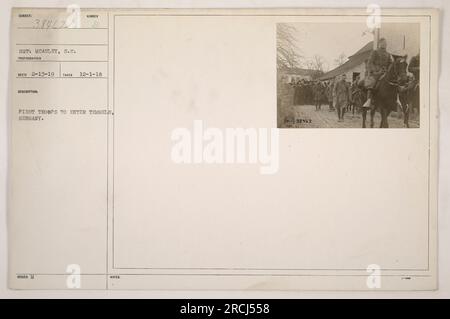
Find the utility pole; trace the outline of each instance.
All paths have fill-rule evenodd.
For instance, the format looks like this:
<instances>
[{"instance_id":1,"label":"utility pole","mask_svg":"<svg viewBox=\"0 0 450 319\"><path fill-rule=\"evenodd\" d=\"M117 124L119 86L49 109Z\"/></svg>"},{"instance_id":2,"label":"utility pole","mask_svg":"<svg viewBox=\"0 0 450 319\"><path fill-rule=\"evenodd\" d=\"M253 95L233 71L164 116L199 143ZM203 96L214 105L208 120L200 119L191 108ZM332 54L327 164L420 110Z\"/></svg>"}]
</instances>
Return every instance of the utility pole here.
<instances>
[{"instance_id":1,"label":"utility pole","mask_svg":"<svg viewBox=\"0 0 450 319\"><path fill-rule=\"evenodd\" d=\"M378 49L378 44L380 37L380 28L375 28L373 34L374 34L373 49L376 50Z\"/></svg>"}]
</instances>

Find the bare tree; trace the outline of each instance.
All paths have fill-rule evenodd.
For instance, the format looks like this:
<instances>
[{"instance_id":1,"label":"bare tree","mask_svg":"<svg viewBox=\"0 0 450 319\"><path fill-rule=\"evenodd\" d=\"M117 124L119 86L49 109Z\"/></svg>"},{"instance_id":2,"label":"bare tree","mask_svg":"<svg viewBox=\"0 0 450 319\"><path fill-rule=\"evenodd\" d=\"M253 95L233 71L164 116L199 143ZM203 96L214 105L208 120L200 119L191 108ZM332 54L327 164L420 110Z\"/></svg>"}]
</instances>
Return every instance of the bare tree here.
<instances>
[{"instance_id":1,"label":"bare tree","mask_svg":"<svg viewBox=\"0 0 450 319\"><path fill-rule=\"evenodd\" d=\"M293 25L285 23L277 24L277 68L289 68L300 67L301 63L301 56L299 53L299 49L296 43L296 37L297 29Z\"/></svg>"},{"instance_id":2,"label":"bare tree","mask_svg":"<svg viewBox=\"0 0 450 319\"><path fill-rule=\"evenodd\" d=\"M345 54L343 53L341 53L335 60L334 58L334 63L336 67L337 67L343 64L347 61L347 58Z\"/></svg>"},{"instance_id":3,"label":"bare tree","mask_svg":"<svg viewBox=\"0 0 450 319\"><path fill-rule=\"evenodd\" d=\"M310 59L306 61L306 66L308 69L316 71L322 73L324 72L326 62L324 61L323 57L317 54Z\"/></svg>"}]
</instances>

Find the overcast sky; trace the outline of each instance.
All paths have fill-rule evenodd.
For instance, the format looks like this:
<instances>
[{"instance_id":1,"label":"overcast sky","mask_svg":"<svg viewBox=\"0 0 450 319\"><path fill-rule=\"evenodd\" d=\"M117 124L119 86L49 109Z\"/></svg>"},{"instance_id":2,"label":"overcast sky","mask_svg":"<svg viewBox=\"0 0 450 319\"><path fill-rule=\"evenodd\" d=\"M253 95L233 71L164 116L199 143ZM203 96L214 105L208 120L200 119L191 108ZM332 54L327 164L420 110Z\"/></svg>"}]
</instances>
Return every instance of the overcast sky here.
<instances>
[{"instance_id":1,"label":"overcast sky","mask_svg":"<svg viewBox=\"0 0 450 319\"><path fill-rule=\"evenodd\" d=\"M305 58L310 58L317 54L323 57L326 62L324 66L325 71L330 70L336 67L334 60L343 52L347 57L353 54L369 42L373 40L373 35L369 33L363 36L363 33L368 30L365 23L303 23L292 23L298 31L297 36L298 47L301 55Z\"/></svg>"}]
</instances>

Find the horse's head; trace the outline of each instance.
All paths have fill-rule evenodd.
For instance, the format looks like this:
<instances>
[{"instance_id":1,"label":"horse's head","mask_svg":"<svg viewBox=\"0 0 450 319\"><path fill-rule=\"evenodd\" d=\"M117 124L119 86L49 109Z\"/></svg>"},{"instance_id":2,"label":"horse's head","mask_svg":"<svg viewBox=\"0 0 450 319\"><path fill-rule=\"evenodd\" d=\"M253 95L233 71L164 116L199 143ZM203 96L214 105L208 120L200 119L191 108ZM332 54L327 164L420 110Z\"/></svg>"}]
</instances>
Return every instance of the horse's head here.
<instances>
[{"instance_id":1,"label":"horse's head","mask_svg":"<svg viewBox=\"0 0 450 319\"><path fill-rule=\"evenodd\" d=\"M393 56L393 62L390 66L387 73L388 80L394 82L400 82L406 80L407 74L407 67L408 65L406 61L406 56Z\"/></svg>"}]
</instances>

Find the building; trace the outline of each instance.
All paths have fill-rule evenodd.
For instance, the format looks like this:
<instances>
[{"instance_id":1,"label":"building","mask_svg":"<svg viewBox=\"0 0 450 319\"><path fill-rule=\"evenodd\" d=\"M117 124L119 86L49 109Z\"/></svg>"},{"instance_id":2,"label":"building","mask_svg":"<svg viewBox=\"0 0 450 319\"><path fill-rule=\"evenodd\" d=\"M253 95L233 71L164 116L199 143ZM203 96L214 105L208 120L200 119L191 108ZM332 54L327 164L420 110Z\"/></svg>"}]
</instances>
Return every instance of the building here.
<instances>
[{"instance_id":1,"label":"building","mask_svg":"<svg viewBox=\"0 0 450 319\"><path fill-rule=\"evenodd\" d=\"M283 79L283 82L286 83L296 82L300 80L305 80L309 81L314 79L317 77L318 71L309 69L297 68L283 68L278 70L278 75L280 79Z\"/></svg>"},{"instance_id":2,"label":"building","mask_svg":"<svg viewBox=\"0 0 450 319\"><path fill-rule=\"evenodd\" d=\"M364 46L359 50L349 57L347 61L343 64L319 77L319 80L326 81L334 78L343 74L346 74L347 80L352 81L358 76L365 77L366 63L373 49L373 40Z\"/></svg>"}]
</instances>

